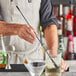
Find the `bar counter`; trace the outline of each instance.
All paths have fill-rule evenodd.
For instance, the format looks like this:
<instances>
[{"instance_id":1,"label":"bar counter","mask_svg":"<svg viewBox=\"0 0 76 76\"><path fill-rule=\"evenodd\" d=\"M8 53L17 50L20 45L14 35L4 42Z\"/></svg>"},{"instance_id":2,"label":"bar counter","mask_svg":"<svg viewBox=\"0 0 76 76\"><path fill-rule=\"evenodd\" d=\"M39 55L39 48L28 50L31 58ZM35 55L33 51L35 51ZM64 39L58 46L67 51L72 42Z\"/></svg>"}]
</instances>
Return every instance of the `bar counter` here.
<instances>
[{"instance_id":1,"label":"bar counter","mask_svg":"<svg viewBox=\"0 0 76 76\"><path fill-rule=\"evenodd\" d=\"M0 72L0 76L32 76L28 73L30 72ZM61 74L63 75L61 76L76 76L76 72L65 72ZM44 74L40 75L43 76L47 76ZM50 76L51 76L51 75L50 74Z\"/></svg>"},{"instance_id":2,"label":"bar counter","mask_svg":"<svg viewBox=\"0 0 76 76\"><path fill-rule=\"evenodd\" d=\"M23 64L13 64L11 65L12 69L10 70L0 69L0 76L31 76L26 68ZM62 76L76 76L76 61L70 60L72 61L66 61L69 65L69 71L67 72L62 73ZM41 76L46 76L44 72ZM50 76L51 76L51 75L50 74Z\"/></svg>"}]
</instances>

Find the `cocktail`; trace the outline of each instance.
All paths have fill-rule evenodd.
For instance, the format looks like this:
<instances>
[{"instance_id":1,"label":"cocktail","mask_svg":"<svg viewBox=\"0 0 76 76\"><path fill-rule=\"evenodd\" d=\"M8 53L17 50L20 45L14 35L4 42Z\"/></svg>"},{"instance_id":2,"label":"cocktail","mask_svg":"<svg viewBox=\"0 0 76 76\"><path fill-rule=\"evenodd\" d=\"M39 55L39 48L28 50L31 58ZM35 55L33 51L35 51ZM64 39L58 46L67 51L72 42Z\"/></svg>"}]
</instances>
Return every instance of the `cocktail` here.
<instances>
[{"instance_id":1,"label":"cocktail","mask_svg":"<svg viewBox=\"0 0 76 76\"><path fill-rule=\"evenodd\" d=\"M57 69L52 62L50 60L48 56L46 56L46 64L45 75L48 76L61 76L61 54L62 56L61 52L59 55L58 53L58 56L54 58L52 58L58 67Z\"/></svg>"},{"instance_id":2,"label":"cocktail","mask_svg":"<svg viewBox=\"0 0 76 76\"><path fill-rule=\"evenodd\" d=\"M25 66L28 70L30 72L31 76L40 76L45 68L46 66L45 61L44 60L40 60L36 59L38 60L34 59L36 60L30 60L30 61L26 59L24 63Z\"/></svg>"}]
</instances>

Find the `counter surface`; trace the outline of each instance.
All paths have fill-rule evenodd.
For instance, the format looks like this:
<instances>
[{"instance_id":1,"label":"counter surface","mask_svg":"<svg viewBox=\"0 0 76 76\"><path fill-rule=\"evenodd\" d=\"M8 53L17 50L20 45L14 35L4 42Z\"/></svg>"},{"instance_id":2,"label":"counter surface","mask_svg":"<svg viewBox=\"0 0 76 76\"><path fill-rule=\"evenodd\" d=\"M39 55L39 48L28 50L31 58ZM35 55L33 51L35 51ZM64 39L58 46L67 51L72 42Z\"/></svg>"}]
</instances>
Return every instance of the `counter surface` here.
<instances>
[{"instance_id":1,"label":"counter surface","mask_svg":"<svg viewBox=\"0 0 76 76\"><path fill-rule=\"evenodd\" d=\"M0 72L0 76L29 76L31 75L27 72ZM66 72L61 75L63 76L76 76L76 73L72 73L74 72L70 73L72 72ZM46 76L44 74L41 76Z\"/></svg>"},{"instance_id":2,"label":"counter surface","mask_svg":"<svg viewBox=\"0 0 76 76\"><path fill-rule=\"evenodd\" d=\"M13 69L0 69L0 72L28 72L28 71L23 64L11 64L11 68Z\"/></svg>"},{"instance_id":3,"label":"counter surface","mask_svg":"<svg viewBox=\"0 0 76 76\"><path fill-rule=\"evenodd\" d=\"M11 64L12 69L10 70L0 69L0 76L30 76L30 75L28 71L23 64ZM76 76L76 61L70 60L72 61L66 61L69 65L69 72L66 72L62 73L62 76ZM46 76L44 74L41 76Z\"/></svg>"}]
</instances>

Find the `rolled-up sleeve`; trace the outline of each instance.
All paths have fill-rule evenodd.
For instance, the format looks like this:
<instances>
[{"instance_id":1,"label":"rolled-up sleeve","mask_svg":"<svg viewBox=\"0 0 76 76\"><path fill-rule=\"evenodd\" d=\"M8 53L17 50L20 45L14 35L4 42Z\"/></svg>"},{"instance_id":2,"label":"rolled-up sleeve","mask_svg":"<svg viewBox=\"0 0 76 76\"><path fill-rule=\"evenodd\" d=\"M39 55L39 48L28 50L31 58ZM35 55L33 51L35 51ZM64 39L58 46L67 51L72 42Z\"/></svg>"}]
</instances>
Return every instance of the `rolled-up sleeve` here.
<instances>
[{"instance_id":1,"label":"rolled-up sleeve","mask_svg":"<svg viewBox=\"0 0 76 76\"><path fill-rule=\"evenodd\" d=\"M4 21L3 20L1 13L0 14L0 21ZM0 10L0 12L1 12L1 11Z\"/></svg>"},{"instance_id":2,"label":"rolled-up sleeve","mask_svg":"<svg viewBox=\"0 0 76 76\"><path fill-rule=\"evenodd\" d=\"M58 22L57 18L53 15L53 9L52 5L51 0L41 0L41 4L40 13L40 23L42 26L43 30L43 32L46 27L51 25L54 24L58 26L59 25Z\"/></svg>"},{"instance_id":3,"label":"rolled-up sleeve","mask_svg":"<svg viewBox=\"0 0 76 76\"><path fill-rule=\"evenodd\" d=\"M1 11L1 5L0 7L0 21L3 21L3 19Z\"/></svg>"}]
</instances>

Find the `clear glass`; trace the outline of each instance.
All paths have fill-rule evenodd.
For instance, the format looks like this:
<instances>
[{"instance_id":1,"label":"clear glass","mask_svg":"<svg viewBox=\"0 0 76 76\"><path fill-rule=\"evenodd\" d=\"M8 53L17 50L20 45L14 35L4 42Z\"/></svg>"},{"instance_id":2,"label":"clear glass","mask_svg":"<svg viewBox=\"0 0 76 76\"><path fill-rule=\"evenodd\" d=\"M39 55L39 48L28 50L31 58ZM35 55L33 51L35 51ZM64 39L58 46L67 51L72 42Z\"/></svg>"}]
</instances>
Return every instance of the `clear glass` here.
<instances>
[{"instance_id":1,"label":"clear glass","mask_svg":"<svg viewBox=\"0 0 76 76\"><path fill-rule=\"evenodd\" d=\"M58 53L58 56L54 58L52 58L57 65L58 67L57 69L52 62L52 60L51 62L49 58L46 54L46 62L45 75L48 76L61 76L61 54L62 56L61 52L59 55Z\"/></svg>"},{"instance_id":2,"label":"clear glass","mask_svg":"<svg viewBox=\"0 0 76 76\"><path fill-rule=\"evenodd\" d=\"M28 61L25 59L25 63L24 64L26 68L27 68L31 75L32 76L40 76L45 68L46 66L45 61L44 60L36 59L32 60L32 59Z\"/></svg>"},{"instance_id":3,"label":"clear glass","mask_svg":"<svg viewBox=\"0 0 76 76\"><path fill-rule=\"evenodd\" d=\"M0 34L0 68L5 68L6 66L6 51L4 41L3 36L4 35Z\"/></svg>"}]
</instances>

